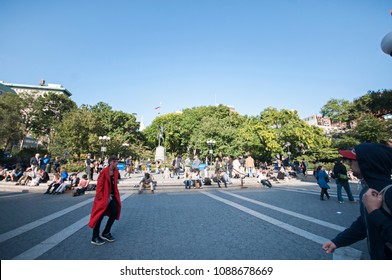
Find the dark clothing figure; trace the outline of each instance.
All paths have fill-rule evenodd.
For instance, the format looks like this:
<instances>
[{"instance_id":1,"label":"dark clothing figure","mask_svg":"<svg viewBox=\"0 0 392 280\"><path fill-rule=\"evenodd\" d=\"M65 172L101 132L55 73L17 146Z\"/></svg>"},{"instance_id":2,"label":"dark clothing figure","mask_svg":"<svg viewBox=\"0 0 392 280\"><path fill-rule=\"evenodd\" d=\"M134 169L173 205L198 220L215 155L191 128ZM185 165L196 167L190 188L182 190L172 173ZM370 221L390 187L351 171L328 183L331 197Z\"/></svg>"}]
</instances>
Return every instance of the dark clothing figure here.
<instances>
[{"instance_id":1,"label":"dark clothing figure","mask_svg":"<svg viewBox=\"0 0 392 280\"><path fill-rule=\"evenodd\" d=\"M338 200L341 204L343 202L342 191L342 187L344 188L350 201L354 201L354 198L351 191L349 183L349 179L347 175L347 170L343 163L339 160L338 160L334 167L333 171L333 175L336 180L337 190Z\"/></svg>"},{"instance_id":2,"label":"dark clothing figure","mask_svg":"<svg viewBox=\"0 0 392 280\"><path fill-rule=\"evenodd\" d=\"M307 163L304 158L301 163L301 167L303 175L306 177L307 175Z\"/></svg>"},{"instance_id":3,"label":"dark clothing figure","mask_svg":"<svg viewBox=\"0 0 392 280\"><path fill-rule=\"evenodd\" d=\"M360 195L360 216L352 224L349 228L339 234L329 242L325 243L323 248L328 254L334 251L333 247L337 248L350 245L363 239L367 238L369 252L371 259L392 259L392 215L388 213L387 208L392 209L392 188L390 188L382 195L383 203L380 208L374 209L369 214L367 208L365 208L370 206L364 203L368 201L368 188L376 193L380 193L384 188L392 184L391 174L392 164L392 148L385 145L379 144L364 143L356 146L354 151L339 151L343 156L351 160L351 167L355 176L357 176L354 171L359 165L360 174L363 179L363 189Z\"/></svg>"},{"instance_id":4,"label":"dark clothing figure","mask_svg":"<svg viewBox=\"0 0 392 280\"><path fill-rule=\"evenodd\" d=\"M48 174L45 170L42 174L40 180L39 178L39 183L47 183L49 180L50 179Z\"/></svg>"},{"instance_id":5,"label":"dark clothing figure","mask_svg":"<svg viewBox=\"0 0 392 280\"><path fill-rule=\"evenodd\" d=\"M89 179L92 180L93 180L94 168L94 163L90 156L86 159L86 172L88 176Z\"/></svg>"}]
</instances>

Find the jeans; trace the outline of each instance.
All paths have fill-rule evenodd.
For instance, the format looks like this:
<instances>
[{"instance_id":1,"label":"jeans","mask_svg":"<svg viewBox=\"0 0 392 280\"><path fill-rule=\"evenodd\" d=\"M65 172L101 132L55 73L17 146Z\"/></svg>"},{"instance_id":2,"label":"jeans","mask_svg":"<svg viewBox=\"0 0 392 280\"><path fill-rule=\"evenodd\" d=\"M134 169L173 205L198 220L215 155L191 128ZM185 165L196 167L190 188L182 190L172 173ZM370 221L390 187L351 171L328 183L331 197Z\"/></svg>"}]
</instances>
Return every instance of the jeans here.
<instances>
[{"instance_id":1,"label":"jeans","mask_svg":"<svg viewBox=\"0 0 392 280\"><path fill-rule=\"evenodd\" d=\"M343 201L342 192L342 187L344 188L347 194L349 201L354 201L354 198L351 191L349 184L349 182L341 182L338 180L336 181L337 187L338 202L339 201Z\"/></svg>"},{"instance_id":2,"label":"jeans","mask_svg":"<svg viewBox=\"0 0 392 280\"><path fill-rule=\"evenodd\" d=\"M185 189L191 189L192 183L192 181L190 180L186 180L184 181L185 187Z\"/></svg>"}]
</instances>

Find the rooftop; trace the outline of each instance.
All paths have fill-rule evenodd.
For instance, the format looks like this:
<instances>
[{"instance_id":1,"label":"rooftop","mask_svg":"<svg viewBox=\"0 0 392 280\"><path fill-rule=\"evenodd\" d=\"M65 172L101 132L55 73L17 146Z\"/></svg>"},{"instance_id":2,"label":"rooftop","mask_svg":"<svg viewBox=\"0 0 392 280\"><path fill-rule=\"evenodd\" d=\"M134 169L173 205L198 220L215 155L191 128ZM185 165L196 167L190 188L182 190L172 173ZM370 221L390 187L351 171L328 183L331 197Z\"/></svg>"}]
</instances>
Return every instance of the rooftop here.
<instances>
[{"instance_id":1,"label":"rooftop","mask_svg":"<svg viewBox=\"0 0 392 280\"><path fill-rule=\"evenodd\" d=\"M7 83L3 81L0 81L0 85L2 85L8 88L26 89L35 90L40 90L57 92L61 92L65 94L69 97L73 94L66 89L66 88L59 84L30 85L21 84ZM1 87L0 89L1 91Z\"/></svg>"}]
</instances>

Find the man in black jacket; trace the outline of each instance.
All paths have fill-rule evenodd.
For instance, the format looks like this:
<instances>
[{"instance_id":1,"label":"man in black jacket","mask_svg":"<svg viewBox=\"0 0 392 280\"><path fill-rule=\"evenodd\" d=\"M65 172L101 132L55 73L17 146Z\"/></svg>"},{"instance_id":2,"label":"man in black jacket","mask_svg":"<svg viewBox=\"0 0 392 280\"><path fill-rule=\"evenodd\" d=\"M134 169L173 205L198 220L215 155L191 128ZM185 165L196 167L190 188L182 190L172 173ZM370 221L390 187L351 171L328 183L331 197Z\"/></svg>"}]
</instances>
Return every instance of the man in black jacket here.
<instances>
[{"instance_id":1,"label":"man in black jacket","mask_svg":"<svg viewBox=\"0 0 392 280\"><path fill-rule=\"evenodd\" d=\"M392 166L392 148L386 145L378 144L365 143L356 146L352 151L338 151L342 156L350 160L350 166L354 174L357 178L362 179L363 189L360 195L360 216L353 222L351 226L339 234L331 241L326 242L322 247L327 253L333 253L336 248L348 246L363 239L367 238L368 248L371 259L392 259L392 217L390 209L392 209L392 187L385 191L385 188L392 184L391 174Z\"/></svg>"},{"instance_id":2,"label":"man in black jacket","mask_svg":"<svg viewBox=\"0 0 392 280\"><path fill-rule=\"evenodd\" d=\"M344 201L342 195L342 187L344 188L347 194L349 201L355 202L353 201L355 201L351 191L349 183L349 179L347 175L347 170L343 163L341 159L338 159L333 169L333 176L336 181L338 199L339 203L344 203Z\"/></svg>"}]
</instances>

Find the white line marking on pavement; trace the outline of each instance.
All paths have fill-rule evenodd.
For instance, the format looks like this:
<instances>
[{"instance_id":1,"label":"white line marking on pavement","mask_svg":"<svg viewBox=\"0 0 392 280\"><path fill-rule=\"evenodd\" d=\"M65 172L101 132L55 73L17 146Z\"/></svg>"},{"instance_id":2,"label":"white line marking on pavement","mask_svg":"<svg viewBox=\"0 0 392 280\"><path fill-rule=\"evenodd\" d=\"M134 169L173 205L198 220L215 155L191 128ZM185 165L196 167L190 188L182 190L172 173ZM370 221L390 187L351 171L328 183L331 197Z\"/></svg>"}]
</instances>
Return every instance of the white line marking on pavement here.
<instances>
[{"instance_id":1,"label":"white line marking on pavement","mask_svg":"<svg viewBox=\"0 0 392 280\"><path fill-rule=\"evenodd\" d=\"M333 229L338 231L342 231L346 229L347 228L338 225L327 222L308 216L295 212L278 207L268 204L252 199L229 192L221 191L219 192L221 192L234 197L250 202L254 204L262 206L291 216L311 222L317 224Z\"/></svg>"},{"instance_id":2,"label":"white line marking on pavement","mask_svg":"<svg viewBox=\"0 0 392 280\"><path fill-rule=\"evenodd\" d=\"M95 199L93 198L84 201L67 208L35 221L15 229L5 233L1 234L0 235L0 243L29 231L46 223L50 221L60 217L68 213L86 205L90 203Z\"/></svg>"},{"instance_id":3,"label":"white line marking on pavement","mask_svg":"<svg viewBox=\"0 0 392 280\"><path fill-rule=\"evenodd\" d=\"M26 193L12 193L14 194L9 194L0 196L0 199L4 198L8 198L12 197L11 198L20 196L28 194Z\"/></svg>"},{"instance_id":4,"label":"white line marking on pavement","mask_svg":"<svg viewBox=\"0 0 392 280\"><path fill-rule=\"evenodd\" d=\"M86 226L90 218L90 214L75 223L69 226L56 234L53 235L39 244L33 247L12 259L16 260L32 260L36 259L56 246L64 240L82 228ZM133 194L126 194L121 197L121 201L123 201Z\"/></svg>"},{"instance_id":5,"label":"white line marking on pavement","mask_svg":"<svg viewBox=\"0 0 392 280\"><path fill-rule=\"evenodd\" d=\"M203 194L223 203L239 210L260 219L272 224L304 238L313 241L321 245L330 240L323 237L309 232L301 229L268 216L228 200L212 194L207 192L200 192ZM363 253L360 251L350 247L345 247L345 256L340 258L349 259L359 259Z\"/></svg>"},{"instance_id":6,"label":"white line marking on pavement","mask_svg":"<svg viewBox=\"0 0 392 280\"><path fill-rule=\"evenodd\" d=\"M308 190L310 189L304 189L293 187L295 188L289 187L276 187L275 190L279 189L280 190L291 191L289 192L303 193L315 195L319 196L320 195L320 191L314 189ZM334 193L329 192L330 196L333 197L337 198L337 192L332 192ZM353 194L353 197L357 199L359 198L359 195L357 195ZM342 193L342 196L346 198L348 198L347 194Z\"/></svg>"}]
</instances>

